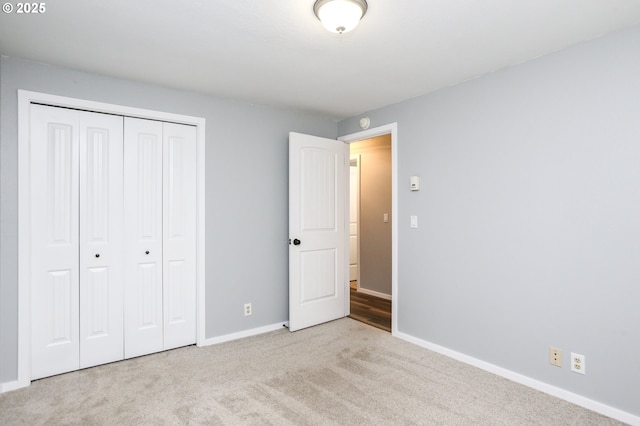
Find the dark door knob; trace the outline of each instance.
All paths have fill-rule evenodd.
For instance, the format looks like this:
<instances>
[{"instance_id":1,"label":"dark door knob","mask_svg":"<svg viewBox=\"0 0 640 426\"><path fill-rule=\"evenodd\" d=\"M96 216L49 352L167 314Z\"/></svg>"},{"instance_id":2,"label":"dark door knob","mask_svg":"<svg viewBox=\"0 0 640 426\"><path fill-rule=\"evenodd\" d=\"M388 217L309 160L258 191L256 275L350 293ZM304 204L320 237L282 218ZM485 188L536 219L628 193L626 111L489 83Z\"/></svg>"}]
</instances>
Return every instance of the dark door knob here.
<instances>
[{"instance_id":1,"label":"dark door knob","mask_svg":"<svg viewBox=\"0 0 640 426\"><path fill-rule=\"evenodd\" d=\"M301 244L301 241L298 239L294 239L293 242L294 246L295 244L296 246Z\"/></svg>"},{"instance_id":2,"label":"dark door knob","mask_svg":"<svg viewBox=\"0 0 640 426\"><path fill-rule=\"evenodd\" d=\"M148 255L150 253L147 249L147 251L145 251L145 254Z\"/></svg>"},{"instance_id":3,"label":"dark door knob","mask_svg":"<svg viewBox=\"0 0 640 426\"><path fill-rule=\"evenodd\" d=\"M95 254L96 259L97 258L101 257L100 256L99 252L98 254Z\"/></svg>"}]
</instances>

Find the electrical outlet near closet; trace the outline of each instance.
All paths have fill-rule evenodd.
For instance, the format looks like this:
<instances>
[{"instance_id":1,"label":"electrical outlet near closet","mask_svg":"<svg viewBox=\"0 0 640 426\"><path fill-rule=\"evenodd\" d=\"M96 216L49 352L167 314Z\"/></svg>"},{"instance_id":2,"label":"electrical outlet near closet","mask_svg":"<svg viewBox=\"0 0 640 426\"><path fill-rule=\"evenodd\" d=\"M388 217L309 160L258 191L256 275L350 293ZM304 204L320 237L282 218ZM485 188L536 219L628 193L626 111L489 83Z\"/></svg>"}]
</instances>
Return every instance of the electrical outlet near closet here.
<instances>
[{"instance_id":1,"label":"electrical outlet near closet","mask_svg":"<svg viewBox=\"0 0 640 426\"><path fill-rule=\"evenodd\" d=\"M244 314L245 316L249 316L252 315L252 305L251 303L248 303L244 304Z\"/></svg>"},{"instance_id":2,"label":"electrical outlet near closet","mask_svg":"<svg viewBox=\"0 0 640 426\"><path fill-rule=\"evenodd\" d=\"M562 352L559 348L551 347L549 351L549 360L550 364L558 367L562 367Z\"/></svg>"}]
</instances>

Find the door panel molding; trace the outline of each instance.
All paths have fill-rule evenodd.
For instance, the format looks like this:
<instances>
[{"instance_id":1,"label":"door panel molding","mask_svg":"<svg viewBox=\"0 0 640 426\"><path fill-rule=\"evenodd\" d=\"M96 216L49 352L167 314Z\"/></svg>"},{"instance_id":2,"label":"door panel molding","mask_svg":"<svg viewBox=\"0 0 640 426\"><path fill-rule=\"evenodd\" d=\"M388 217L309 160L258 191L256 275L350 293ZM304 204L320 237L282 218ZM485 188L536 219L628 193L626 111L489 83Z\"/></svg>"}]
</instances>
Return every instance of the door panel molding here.
<instances>
[{"instance_id":1,"label":"door panel molding","mask_svg":"<svg viewBox=\"0 0 640 426\"><path fill-rule=\"evenodd\" d=\"M125 255L124 267L125 273L124 306L124 347L125 359L163 350L163 314L162 309L163 287L162 275L163 245L163 183L163 155L162 142L163 122L125 117L124 173L125 179L124 199L129 220L125 221L124 251Z\"/></svg>"},{"instance_id":2,"label":"door panel molding","mask_svg":"<svg viewBox=\"0 0 640 426\"><path fill-rule=\"evenodd\" d=\"M188 307L193 305L196 299L193 286L184 285L194 279L195 268L194 262L196 247L191 243L195 241L196 227L196 218L192 209L186 208L195 201L195 171L192 166L196 159L194 128L170 123L163 123L163 159L164 163L163 206L163 283L164 339L163 346L165 350L186 345L195 340L192 332L196 316Z\"/></svg>"},{"instance_id":3,"label":"door panel molding","mask_svg":"<svg viewBox=\"0 0 640 426\"><path fill-rule=\"evenodd\" d=\"M79 364L79 259L80 253L78 219L79 211L79 115L77 111L59 110L37 105L31 109L34 119L28 125L32 136L30 201L34 207L19 218L28 217L34 238L30 245L28 254L33 260L28 271L38 284L29 306L38 322L47 326L38 328L31 333L30 342L35 349L29 361L33 362L32 371L34 379L66 372L77 368Z\"/></svg>"},{"instance_id":4,"label":"door panel molding","mask_svg":"<svg viewBox=\"0 0 640 426\"><path fill-rule=\"evenodd\" d=\"M123 171L122 167L123 145L123 118L119 116L94 113L83 111L79 113L80 145L80 208L79 212L80 238L80 360L79 369L123 359L122 285L123 271L122 259L123 213Z\"/></svg>"}]
</instances>

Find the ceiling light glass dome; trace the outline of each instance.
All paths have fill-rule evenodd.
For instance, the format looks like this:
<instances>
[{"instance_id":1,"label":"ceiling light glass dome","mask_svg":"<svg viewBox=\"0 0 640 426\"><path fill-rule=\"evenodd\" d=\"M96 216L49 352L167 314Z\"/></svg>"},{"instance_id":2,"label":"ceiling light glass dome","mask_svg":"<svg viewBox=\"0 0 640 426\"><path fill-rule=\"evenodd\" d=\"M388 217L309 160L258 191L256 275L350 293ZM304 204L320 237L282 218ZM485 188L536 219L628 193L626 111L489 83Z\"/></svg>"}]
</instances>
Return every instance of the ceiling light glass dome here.
<instances>
[{"instance_id":1,"label":"ceiling light glass dome","mask_svg":"<svg viewBox=\"0 0 640 426\"><path fill-rule=\"evenodd\" d=\"M353 30L357 25L366 12L368 6L365 0L317 0L314 5L314 12L323 25L328 31L341 34Z\"/></svg>"}]
</instances>

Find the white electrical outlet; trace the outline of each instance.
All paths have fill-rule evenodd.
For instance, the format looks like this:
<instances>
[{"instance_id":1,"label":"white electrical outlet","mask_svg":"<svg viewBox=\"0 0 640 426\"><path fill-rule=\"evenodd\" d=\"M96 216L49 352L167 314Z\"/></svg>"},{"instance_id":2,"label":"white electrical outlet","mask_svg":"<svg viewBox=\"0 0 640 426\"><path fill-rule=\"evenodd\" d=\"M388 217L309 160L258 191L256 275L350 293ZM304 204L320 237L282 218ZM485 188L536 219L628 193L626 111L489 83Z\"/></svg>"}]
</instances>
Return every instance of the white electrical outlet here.
<instances>
[{"instance_id":1,"label":"white electrical outlet","mask_svg":"<svg viewBox=\"0 0 640 426\"><path fill-rule=\"evenodd\" d=\"M245 316L249 316L252 315L252 304L250 303L246 303L244 306L244 314Z\"/></svg>"},{"instance_id":2,"label":"white electrical outlet","mask_svg":"<svg viewBox=\"0 0 640 426\"><path fill-rule=\"evenodd\" d=\"M571 371L584 375L586 373L585 366L585 356L580 354L572 353L571 354Z\"/></svg>"}]
</instances>

